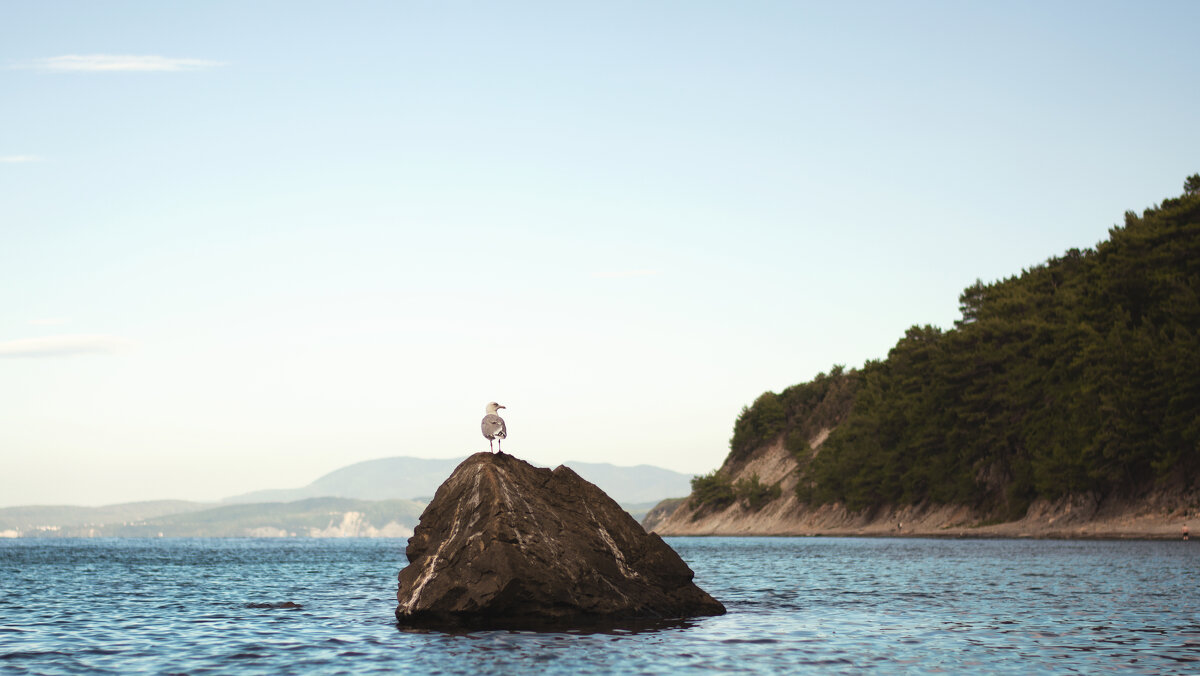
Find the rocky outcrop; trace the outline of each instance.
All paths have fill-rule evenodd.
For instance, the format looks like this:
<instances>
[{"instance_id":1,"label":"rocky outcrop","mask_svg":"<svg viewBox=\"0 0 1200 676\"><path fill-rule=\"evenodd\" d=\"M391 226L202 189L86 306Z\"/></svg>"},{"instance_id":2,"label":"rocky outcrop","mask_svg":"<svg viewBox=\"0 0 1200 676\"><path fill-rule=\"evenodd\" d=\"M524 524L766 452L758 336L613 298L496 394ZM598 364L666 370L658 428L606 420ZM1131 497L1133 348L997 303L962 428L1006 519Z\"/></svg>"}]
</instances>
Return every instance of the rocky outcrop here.
<instances>
[{"instance_id":1,"label":"rocky outcrop","mask_svg":"<svg viewBox=\"0 0 1200 676\"><path fill-rule=\"evenodd\" d=\"M406 550L409 565L400 571L396 619L402 625L424 627L551 627L634 623L725 613L724 607L692 582L693 572L659 536L648 533L612 499L568 468L538 469L510 455L483 453L466 458L440 487L423 514Z\"/></svg>"},{"instance_id":2,"label":"rocky outcrop","mask_svg":"<svg viewBox=\"0 0 1200 676\"><path fill-rule=\"evenodd\" d=\"M752 508L740 501L716 509L700 504L691 496L684 502L674 507L660 503L652 511L661 509L666 513L653 525L646 522L647 528L663 535L766 535L811 533L814 528L812 524L806 522L807 513L796 498L795 489L798 479L798 463L796 458L785 449L782 438L771 444L760 448L745 458L738 460L728 457L719 471L732 482L754 478L765 485L779 485L781 496L757 508ZM831 430L823 428L808 442L813 453L817 453Z\"/></svg>"},{"instance_id":3,"label":"rocky outcrop","mask_svg":"<svg viewBox=\"0 0 1200 676\"><path fill-rule=\"evenodd\" d=\"M252 609L303 609L302 605L298 603L289 601L285 602L257 602L247 603L245 607Z\"/></svg>"},{"instance_id":4,"label":"rocky outcrop","mask_svg":"<svg viewBox=\"0 0 1200 676\"><path fill-rule=\"evenodd\" d=\"M688 498L669 498L661 501L648 511L641 522L644 529L648 532L654 532L681 506L687 502Z\"/></svg>"}]
</instances>

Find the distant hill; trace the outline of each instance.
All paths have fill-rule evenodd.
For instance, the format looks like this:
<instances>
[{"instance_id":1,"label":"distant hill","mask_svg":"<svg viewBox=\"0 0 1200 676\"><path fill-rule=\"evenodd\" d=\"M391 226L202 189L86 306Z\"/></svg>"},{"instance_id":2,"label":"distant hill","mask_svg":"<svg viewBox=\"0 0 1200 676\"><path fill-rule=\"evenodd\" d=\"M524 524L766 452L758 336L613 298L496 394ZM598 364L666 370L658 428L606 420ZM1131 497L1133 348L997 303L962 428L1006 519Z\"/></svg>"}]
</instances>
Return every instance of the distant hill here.
<instances>
[{"instance_id":1,"label":"distant hill","mask_svg":"<svg viewBox=\"0 0 1200 676\"><path fill-rule=\"evenodd\" d=\"M914 523L913 511L946 507L946 523L1001 523L1046 515L1047 524L1058 518L1057 506L1081 504L1112 514L1196 511L1200 491L1200 174L1186 178L1184 194L1138 214L1131 212L1093 249L1073 249L1005 279L968 286L959 297L962 318L950 329L913 325L884 358L849 371L839 366L807 383L761 395L736 418L728 457L721 468L694 481L690 499L668 517L661 532L675 534L815 532L855 524L861 515L909 514L889 521L888 528ZM841 508L837 524L829 517Z\"/></svg>"},{"instance_id":2,"label":"distant hill","mask_svg":"<svg viewBox=\"0 0 1200 676\"><path fill-rule=\"evenodd\" d=\"M301 488L257 491L230 498L218 504L177 501L138 502L97 507L65 506L32 506L0 508L0 537L408 537L428 500L463 458L441 459L394 457L361 462L334 471ZM620 467L605 463L568 463L581 476L602 488L638 520L662 498L688 494L690 476L652 466Z\"/></svg>"},{"instance_id":3,"label":"distant hill","mask_svg":"<svg viewBox=\"0 0 1200 676\"><path fill-rule=\"evenodd\" d=\"M268 537L373 537L377 536L406 537L411 535L425 504L410 500L382 500L374 501L324 497L284 503L246 504L229 505L196 512L176 514L148 520L145 524L118 529L113 536L154 536L160 533L167 537L218 537L241 536Z\"/></svg>"},{"instance_id":4,"label":"distant hill","mask_svg":"<svg viewBox=\"0 0 1200 676\"><path fill-rule=\"evenodd\" d=\"M359 462L333 471L300 488L257 491L232 497L222 501L229 503L287 502L317 497L339 497L366 500L405 499L428 500L464 457L449 459L428 459L400 456ZM690 476L650 465L625 467L602 463L572 462L565 463L583 478L595 484L621 505L655 502L665 498L687 495L690 491Z\"/></svg>"},{"instance_id":5,"label":"distant hill","mask_svg":"<svg viewBox=\"0 0 1200 676\"><path fill-rule=\"evenodd\" d=\"M569 461L564 463L583 478L597 486L628 510L631 504L656 502L665 498L685 496L690 493L690 481L693 476L650 465L620 466L604 463L590 463Z\"/></svg>"},{"instance_id":6,"label":"distant hill","mask_svg":"<svg viewBox=\"0 0 1200 676\"><path fill-rule=\"evenodd\" d=\"M446 459L429 459L399 456L359 462L333 471L300 488L260 490L227 498L223 502L234 503L290 502L315 497L339 497L366 500L407 499L430 499L438 487L465 457Z\"/></svg>"},{"instance_id":7,"label":"distant hill","mask_svg":"<svg viewBox=\"0 0 1200 676\"><path fill-rule=\"evenodd\" d=\"M128 505L96 508L76 507L20 507L0 510L0 535L18 537L408 537L418 520L425 503L408 500L367 501L341 498L314 498L287 503L243 504L215 506L198 503L177 503L174 511L164 511L167 506L140 512L149 515L156 511L158 515L132 518L137 510ZM178 509L183 506L200 507L196 509Z\"/></svg>"},{"instance_id":8,"label":"distant hill","mask_svg":"<svg viewBox=\"0 0 1200 676\"><path fill-rule=\"evenodd\" d=\"M37 530L73 529L106 524L120 524L143 521L160 517L204 510L214 506L206 503L171 500L163 500L117 504L99 507L68 506L64 505L42 506L23 506L0 508L0 532L11 531L27 532Z\"/></svg>"}]
</instances>

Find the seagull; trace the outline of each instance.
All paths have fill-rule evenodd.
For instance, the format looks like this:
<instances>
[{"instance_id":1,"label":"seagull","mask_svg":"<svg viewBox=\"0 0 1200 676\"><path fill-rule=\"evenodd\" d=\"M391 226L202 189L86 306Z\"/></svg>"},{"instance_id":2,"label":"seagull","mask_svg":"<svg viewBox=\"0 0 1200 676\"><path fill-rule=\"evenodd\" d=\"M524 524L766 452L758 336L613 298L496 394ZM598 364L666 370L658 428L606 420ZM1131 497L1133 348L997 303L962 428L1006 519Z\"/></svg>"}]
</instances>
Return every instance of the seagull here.
<instances>
[{"instance_id":1,"label":"seagull","mask_svg":"<svg viewBox=\"0 0 1200 676\"><path fill-rule=\"evenodd\" d=\"M489 440L489 449L492 450L492 440L495 439L498 448L501 440L506 439L506 430L505 421L497 414L497 410L506 407L494 402L489 402L486 407L486 413L481 422L481 428L483 436Z\"/></svg>"}]
</instances>

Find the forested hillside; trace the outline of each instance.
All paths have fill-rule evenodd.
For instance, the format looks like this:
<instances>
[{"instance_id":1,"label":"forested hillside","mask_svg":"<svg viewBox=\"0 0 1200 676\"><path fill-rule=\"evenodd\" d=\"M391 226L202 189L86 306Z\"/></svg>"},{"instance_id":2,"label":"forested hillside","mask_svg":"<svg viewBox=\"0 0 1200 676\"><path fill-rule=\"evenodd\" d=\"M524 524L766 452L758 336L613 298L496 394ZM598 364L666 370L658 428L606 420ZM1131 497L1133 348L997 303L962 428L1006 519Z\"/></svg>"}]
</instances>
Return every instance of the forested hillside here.
<instances>
[{"instance_id":1,"label":"forested hillside","mask_svg":"<svg viewBox=\"0 0 1200 676\"><path fill-rule=\"evenodd\" d=\"M1033 499L1084 493L1110 495L1170 484L1189 485L1200 476L1200 174L1188 178L1183 195L1137 215L1131 211L1096 249L1073 249L1008 279L971 285L960 296L962 318L950 329L912 326L883 360L867 362L861 370L835 369L811 382L761 396L738 417L731 442L732 461L781 438L801 462L797 497L811 505L839 502L854 510L885 504L965 504L1009 518L1020 517ZM835 427L817 454L807 450L805 441L820 427ZM699 477L697 488L710 488L718 476Z\"/></svg>"}]
</instances>

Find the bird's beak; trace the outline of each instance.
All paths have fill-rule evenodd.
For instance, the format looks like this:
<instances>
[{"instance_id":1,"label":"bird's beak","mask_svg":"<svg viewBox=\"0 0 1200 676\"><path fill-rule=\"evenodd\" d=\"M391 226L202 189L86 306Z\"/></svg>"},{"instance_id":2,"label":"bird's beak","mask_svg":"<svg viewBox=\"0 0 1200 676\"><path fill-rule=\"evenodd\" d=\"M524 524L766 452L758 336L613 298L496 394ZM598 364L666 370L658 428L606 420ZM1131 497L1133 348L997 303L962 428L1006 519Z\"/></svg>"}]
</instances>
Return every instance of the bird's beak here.
<instances>
[{"instance_id":1,"label":"bird's beak","mask_svg":"<svg viewBox=\"0 0 1200 676\"><path fill-rule=\"evenodd\" d=\"M502 409L507 407L506 406L500 405L499 404L498 409Z\"/></svg>"}]
</instances>

